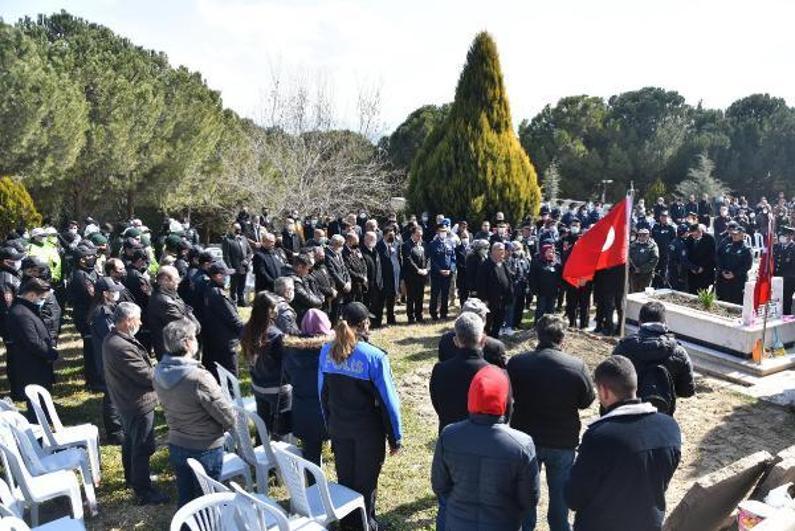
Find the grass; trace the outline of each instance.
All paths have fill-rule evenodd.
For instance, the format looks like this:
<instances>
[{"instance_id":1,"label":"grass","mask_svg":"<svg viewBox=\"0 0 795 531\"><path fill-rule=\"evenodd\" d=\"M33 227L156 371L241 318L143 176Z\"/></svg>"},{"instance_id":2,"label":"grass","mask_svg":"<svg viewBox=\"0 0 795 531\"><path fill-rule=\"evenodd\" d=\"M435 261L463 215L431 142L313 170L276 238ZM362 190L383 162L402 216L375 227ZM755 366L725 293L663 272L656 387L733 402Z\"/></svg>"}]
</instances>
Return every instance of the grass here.
<instances>
[{"instance_id":1,"label":"grass","mask_svg":"<svg viewBox=\"0 0 795 531\"><path fill-rule=\"evenodd\" d=\"M438 338L453 323L443 322L409 326L402 324L373 332L372 342L388 353L401 400L404 426L404 447L397 456L387 457L379 482L378 505L379 520L389 529L428 530L435 528L436 500L430 487L430 470L437 431L437 421L428 396L428 379L436 358ZM795 414L733 393L720 386L712 386L702 379L696 399L681 400L677 417L682 427L687 448L668 494L669 507L676 503L693 480L757 449L767 449L774 453L795 441ZM131 491L125 490L119 447L103 445L102 450L102 482L98 491L100 515L86 520L88 529L106 530L115 529L167 529L176 506L141 507L134 504ZM71 327L66 327L61 339L61 359L57 365L58 380L52 392L60 415L65 424L92 422L101 428L101 395L83 390L81 342ZM173 474L170 470L165 442L166 428L162 412L158 411L156 422L158 449L152 459L152 472L158 476L156 485L176 499ZM592 368L611 351L612 343L576 332L567 337L566 349L582 358ZM511 355L533 347L533 333L525 331L506 341ZM57 500L44 507L43 520L69 513L65 501ZM334 479L333 457L327 444L324 450L324 468L329 478ZM545 529L546 502L543 497L539 509L539 529ZM287 494L282 487L271 488L271 495L282 502ZM244 368L242 379L244 394L249 390L249 378ZM592 417L597 409L593 406L582 415ZM7 383L2 379L0 390L7 392Z\"/></svg>"}]
</instances>

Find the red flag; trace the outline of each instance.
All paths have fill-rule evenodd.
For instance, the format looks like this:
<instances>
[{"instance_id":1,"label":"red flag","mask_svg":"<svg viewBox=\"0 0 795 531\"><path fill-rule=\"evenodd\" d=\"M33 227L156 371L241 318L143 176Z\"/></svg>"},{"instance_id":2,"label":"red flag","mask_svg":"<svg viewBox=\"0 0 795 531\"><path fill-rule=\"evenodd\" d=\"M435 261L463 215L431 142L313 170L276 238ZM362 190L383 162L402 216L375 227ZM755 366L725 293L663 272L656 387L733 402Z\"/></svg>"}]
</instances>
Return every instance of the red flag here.
<instances>
[{"instance_id":1,"label":"red flag","mask_svg":"<svg viewBox=\"0 0 795 531\"><path fill-rule=\"evenodd\" d=\"M626 263L629 243L629 223L632 204L631 196L628 195L625 199L613 206L609 213L590 228L577 240L567 261L563 273L563 279L575 286L579 286L592 279L596 271L609 268Z\"/></svg>"},{"instance_id":2,"label":"red flag","mask_svg":"<svg viewBox=\"0 0 795 531\"><path fill-rule=\"evenodd\" d=\"M772 216L769 217L768 231L764 251L761 257L754 292L754 310L758 309L761 305L770 301L772 296L773 256L772 254L774 241L773 239L774 233L772 221Z\"/></svg>"}]
</instances>

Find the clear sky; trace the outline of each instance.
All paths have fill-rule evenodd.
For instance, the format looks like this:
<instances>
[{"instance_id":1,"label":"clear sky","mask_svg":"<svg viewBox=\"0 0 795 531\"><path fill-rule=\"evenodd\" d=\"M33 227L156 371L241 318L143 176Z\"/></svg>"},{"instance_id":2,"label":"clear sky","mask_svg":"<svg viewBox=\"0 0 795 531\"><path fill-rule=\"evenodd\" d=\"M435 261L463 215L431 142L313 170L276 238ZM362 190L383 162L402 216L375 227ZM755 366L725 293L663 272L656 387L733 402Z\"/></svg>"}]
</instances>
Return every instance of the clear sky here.
<instances>
[{"instance_id":1,"label":"clear sky","mask_svg":"<svg viewBox=\"0 0 795 531\"><path fill-rule=\"evenodd\" d=\"M104 25L146 47L166 51L172 63L201 71L212 88L221 91L225 104L245 116L256 117L274 70L323 80L332 90L339 119L353 121L359 92L381 88L381 117L386 132L397 126L409 112L424 104L450 101L471 40L479 30L489 30L497 43L516 126L562 96L586 93L603 97L653 84L678 91L691 103L724 108L737 98L763 91L795 102L795 2L786 0L547 0L390 0L280 0L0 0L0 17L12 23L22 16L64 10Z\"/></svg>"}]
</instances>

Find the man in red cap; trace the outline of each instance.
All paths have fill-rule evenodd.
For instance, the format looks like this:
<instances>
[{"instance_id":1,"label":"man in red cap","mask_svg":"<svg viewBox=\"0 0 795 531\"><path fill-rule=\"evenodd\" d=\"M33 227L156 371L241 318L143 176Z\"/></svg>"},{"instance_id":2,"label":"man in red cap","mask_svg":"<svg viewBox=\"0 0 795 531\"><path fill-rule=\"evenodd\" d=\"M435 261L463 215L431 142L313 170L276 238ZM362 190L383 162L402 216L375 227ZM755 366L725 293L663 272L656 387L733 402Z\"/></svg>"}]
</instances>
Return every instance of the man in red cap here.
<instances>
[{"instance_id":1,"label":"man in red cap","mask_svg":"<svg viewBox=\"0 0 795 531\"><path fill-rule=\"evenodd\" d=\"M488 365L478 371L471 382L468 395L469 418L446 426L437 441L432 468L432 487L437 496L446 500L445 519L437 529L509 529L518 530L529 509L537 504L539 493L539 473L532 437L505 425L505 416L510 390L509 380L504 370Z\"/></svg>"}]
</instances>

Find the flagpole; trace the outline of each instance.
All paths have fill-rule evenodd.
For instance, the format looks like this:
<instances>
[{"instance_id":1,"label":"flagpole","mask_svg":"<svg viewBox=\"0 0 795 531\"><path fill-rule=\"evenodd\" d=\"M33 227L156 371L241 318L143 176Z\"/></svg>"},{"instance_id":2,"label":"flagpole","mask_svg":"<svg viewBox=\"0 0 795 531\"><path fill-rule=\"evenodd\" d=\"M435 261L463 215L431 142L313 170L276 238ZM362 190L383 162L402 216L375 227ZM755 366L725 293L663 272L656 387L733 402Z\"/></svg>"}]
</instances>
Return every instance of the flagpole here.
<instances>
[{"instance_id":1,"label":"flagpole","mask_svg":"<svg viewBox=\"0 0 795 531\"><path fill-rule=\"evenodd\" d=\"M629 239L631 223L632 210L634 207L634 181L631 180L629 194L630 200L627 207L628 211L626 216L627 220L626 221L627 225L625 229L626 252L625 253L625 268L624 282L621 307L622 305L621 318L619 325L619 333L620 337L624 337L625 333L626 312L627 302L627 297L629 289L629 251L630 243Z\"/></svg>"}]
</instances>

